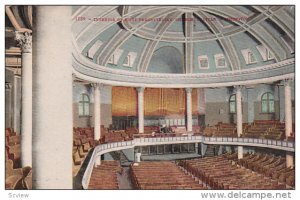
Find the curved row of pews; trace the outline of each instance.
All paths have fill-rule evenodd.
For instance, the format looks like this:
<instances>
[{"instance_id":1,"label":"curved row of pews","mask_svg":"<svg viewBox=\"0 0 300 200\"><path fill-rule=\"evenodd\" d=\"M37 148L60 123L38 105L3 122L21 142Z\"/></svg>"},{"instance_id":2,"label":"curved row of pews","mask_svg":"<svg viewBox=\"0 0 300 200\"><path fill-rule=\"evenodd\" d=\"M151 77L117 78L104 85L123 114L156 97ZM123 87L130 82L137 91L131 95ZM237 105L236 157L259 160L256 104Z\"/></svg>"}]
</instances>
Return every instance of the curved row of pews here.
<instances>
[{"instance_id":1,"label":"curved row of pews","mask_svg":"<svg viewBox=\"0 0 300 200\"><path fill-rule=\"evenodd\" d=\"M283 158L265 154L250 156L246 155L244 159L240 160L237 159L237 154L230 155L227 154L215 157L208 157L190 160L182 160L178 162L178 165L182 167L205 183L210 189L236 189L240 190L245 189L291 189L295 185L287 180L288 175L292 176L291 172L279 175L280 171L275 167L282 166L285 162Z\"/></svg>"},{"instance_id":2,"label":"curved row of pews","mask_svg":"<svg viewBox=\"0 0 300 200\"><path fill-rule=\"evenodd\" d=\"M250 169L255 172L265 175L265 176L286 184L292 187L295 187L295 168L293 167L287 167L285 158L278 156L271 155L267 154L255 153L257 154L246 154L243 158L243 159L238 160L238 164L248 169Z\"/></svg>"},{"instance_id":3,"label":"curved row of pews","mask_svg":"<svg viewBox=\"0 0 300 200\"><path fill-rule=\"evenodd\" d=\"M139 163L135 166L134 164L130 166L130 171L132 179L133 184L135 189L150 190L154 190L183 189L199 189L197 190L208 189L197 180L196 180L191 176L187 174L177 166L174 162L168 161L144 161Z\"/></svg>"},{"instance_id":4,"label":"curved row of pews","mask_svg":"<svg viewBox=\"0 0 300 200\"><path fill-rule=\"evenodd\" d=\"M105 190L109 189L113 190L114 189L119 189L118 181L117 177L117 173L122 173L122 168L119 161L101 161L101 165L96 167L94 167L91 178L89 184L88 189L105 189Z\"/></svg>"}]
</instances>

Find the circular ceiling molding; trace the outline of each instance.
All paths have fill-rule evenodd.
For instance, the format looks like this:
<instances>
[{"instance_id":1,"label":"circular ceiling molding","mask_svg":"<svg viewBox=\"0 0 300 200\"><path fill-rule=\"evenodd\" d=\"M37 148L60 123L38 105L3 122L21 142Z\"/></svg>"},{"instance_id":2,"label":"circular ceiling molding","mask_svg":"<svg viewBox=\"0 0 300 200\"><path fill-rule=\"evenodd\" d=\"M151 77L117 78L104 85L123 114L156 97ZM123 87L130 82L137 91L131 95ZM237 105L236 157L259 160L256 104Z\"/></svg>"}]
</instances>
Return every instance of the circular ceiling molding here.
<instances>
[{"instance_id":1,"label":"circular ceiling molding","mask_svg":"<svg viewBox=\"0 0 300 200\"><path fill-rule=\"evenodd\" d=\"M200 8L201 7L189 6L178 6L177 9L182 12L195 12L199 10Z\"/></svg>"},{"instance_id":2,"label":"circular ceiling molding","mask_svg":"<svg viewBox=\"0 0 300 200\"><path fill-rule=\"evenodd\" d=\"M281 62L294 57L294 46L295 36L294 17L287 6L196 6L87 6L74 8L72 30L75 55L82 55L89 61L100 67L140 73L151 72L166 74L182 72L182 74L209 74L238 71L248 69L257 68L267 65ZM171 62L164 62L164 55L160 55L153 58L158 49L165 46L174 47L179 51L181 56L180 61L177 66L182 66L181 69L170 69ZM82 16L86 21L75 21ZM157 64L156 58L160 58L161 62ZM173 54L166 53L171 59ZM249 55L254 59L249 62ZM201 67L203 63L207 66Z\"/></svg>"},{"instance_id":3,"label":"circular ceiling molding","mask_svg":"<svg viewBox=\"0 0 300 200\"><path fill-rule=\"evenodd\" d=\"M216 40L224 37L228 37L246 31L245 29L230 19L225 19L221 16L216 15L206 11L200 6L177 6L176 8L170 7L165 7L158 9L145 11L137 12L136 10L131 14L130 12L126 12L125 16L121 22L123 27L128 31L139 37L149 40L172 42L179 42L183 43L187 41L185 31L187 24L192 24L193 29L192 32L191 37L189 37L188 42L197 42L211 40ZM234 17L245 20L251 17L257 18L261 14L254 13L248 16L240 12L239 15ZM217 34L213 29L211 24L218 29ZM150 23L155 23L155 27L149 27Z\"/></svg>"}]
</instances>

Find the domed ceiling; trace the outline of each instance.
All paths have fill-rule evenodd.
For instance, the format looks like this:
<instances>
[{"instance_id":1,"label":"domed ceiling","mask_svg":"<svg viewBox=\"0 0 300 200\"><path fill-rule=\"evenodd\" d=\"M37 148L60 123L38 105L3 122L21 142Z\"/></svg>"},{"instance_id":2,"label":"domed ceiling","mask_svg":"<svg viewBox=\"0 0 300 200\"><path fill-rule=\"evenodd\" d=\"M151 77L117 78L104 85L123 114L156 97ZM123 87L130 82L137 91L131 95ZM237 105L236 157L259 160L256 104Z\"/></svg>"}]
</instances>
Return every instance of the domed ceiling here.
<instances>
[{"instance_id":1,"label":"domed ceiling","mask_svg":"<svg viewBox=\"0 0 300 200\"><path fill-rule=\"evenodd\" d=\"M204 73L211 73L233 71L259 67L283 61L294 57L294 21L295 10L293 6L73 6L73 21L72 28L75 51L95 66L104 67L111 69L139 72L177 74Z\"/></svg>"}]
</instances>

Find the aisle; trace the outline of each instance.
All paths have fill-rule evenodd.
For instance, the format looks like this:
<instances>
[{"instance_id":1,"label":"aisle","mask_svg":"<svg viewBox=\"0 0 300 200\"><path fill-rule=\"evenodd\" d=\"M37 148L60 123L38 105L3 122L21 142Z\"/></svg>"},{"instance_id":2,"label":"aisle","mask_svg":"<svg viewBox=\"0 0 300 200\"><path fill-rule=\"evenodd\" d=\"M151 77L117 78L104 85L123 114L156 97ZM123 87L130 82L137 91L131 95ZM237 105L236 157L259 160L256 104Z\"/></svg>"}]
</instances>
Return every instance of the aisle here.
<instances>
[{"instance_id":1,"label":"aisle","mask_svg":"<svg viewBox=\"0 0 300 200\"><path fill-rule=\"evenodd\" d=\"M124 190L134 189L132 185L132 184L129 172L129 167L123 167L123 173L121 174L117 174L118 181L119 187L119 189Z\"/></svg>"}]
</instances>

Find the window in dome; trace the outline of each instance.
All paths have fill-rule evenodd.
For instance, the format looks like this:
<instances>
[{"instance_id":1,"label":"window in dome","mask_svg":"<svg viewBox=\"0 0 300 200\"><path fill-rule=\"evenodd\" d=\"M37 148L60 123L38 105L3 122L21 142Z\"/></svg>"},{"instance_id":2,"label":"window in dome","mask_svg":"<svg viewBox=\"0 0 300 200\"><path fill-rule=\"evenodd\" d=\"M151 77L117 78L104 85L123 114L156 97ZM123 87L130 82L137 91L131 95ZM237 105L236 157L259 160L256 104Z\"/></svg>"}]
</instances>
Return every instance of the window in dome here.
<instances>
[{"instance_id":1,"label":"window in dome","mask_svg":"<svg viewBox=\"0 0 300 200\"><path fill-rule=\"evenodd\" d=\"M209 67L208 57L205 55L201 56L198 56L198 60L199 68L202 69L208 69Z\"/></svg>"},{"instance_id":2,"label":"window in dome","mask_svg":"<svg viewBox=\"0 0 300 200\"><path fill-rule=\"evenodd\" d=\"M274 59L274 54L270 51L267 49L267 54L268 60L270 60Z\"/></svg>"},{"instance_id":3,"label":"window in dome","mask_svg":"<svg viewBox=\"0 0 300 200\"><path fill-rule=\"evenodd\" d=\"M268 92L262 95L261 102L261 107L262 113L274 113L275 111L274 99L274 95L272 93Z\"/></svg>"},{"instance_id":4,"label":"window in dome","mask_svg":"<svg viewBox=\"0 0 300 200\"><path fill-rule=\"evenodd\" d=\"M241 52L244 58L246 64L253 64L257 62L256 58L254 54L251 49L242 49Z\"/></svg>"},{"instance_id":5,"label":"window in dome","mask_svg":"<svg viewBox=\"0 0 300 200\"><path fill-rule=\"evenodd\" d=\"M234 94L235 95L231 95L229 101L229 109L230 113L236 113L236 95Z\"/></svg>"},{"instance_id":6,"label":"window in dome","mask_svg":"<svg viewBox=\"0 0 300 200\"><path fill-rule=\"evenodd\" d=\"M86 94L81 94L80 100L78 106L79 117L80 116L89 116L90 114L90 109L89 111L90 103L89 96Z\"/></svg>"},{"instance_id":7,"label":"window in dome","mask_svg":"<svg viewBox=\"0 0 300 200\"><path fill-rule=\"evenodd\" d=\"M226 62L225 58L223 54L218 54L214 56L215 58L216 68L225 68L226 66Z\"/></svg>"},{"instance_id":8,"label":"window in dome","mask_svg":"<svg viewBox=\"0 0 300 200\"><path fill-rule=\"evenodd\" d=\"M124 60L123 62L123 66L131 67L130 60L130 55L127 55Z\"/></svg>"},{"instance_id":9,"label":"window in dome","mask_svg":"<svg viewBox=\"0 0 300 200\"><path fill-rule=\"evenodd\" d=\"M115 60L114 55L112 55L109 60L108 63L111 64L115 64Z\"/></svg>"},{"instance_id":10,"label":"window in dome","mask_svg":"<svg viewBox=\"0 0 300 200\"><path fill-rule=\"evenodd\" d=\"M256 60L254 55L250 50L248 53L248 64L256 63Z\"/></svg>"},{"instance_id":11,"label":"window in dome","mask_svg":"<svg viewBox=\"0 0 300 200\"><path fill-rule=\"evenodd\" d=\"M225 59L224 58L220 58L219 57L217 66L222 67L226 66L225 65Z\"/></svg>"},{"instance_id":12,"label":"window in dome","mask_svg":"<svg viewBox=\"0 0 300 200\"><path fill-rule=\"evenodd\" d=\"M274 59L274 54L267 48L263 45L259 45L258 44L257 49L261 55L263 60L264 61L268 61Z\"/></svg>"}]
</instances>

